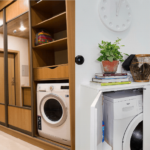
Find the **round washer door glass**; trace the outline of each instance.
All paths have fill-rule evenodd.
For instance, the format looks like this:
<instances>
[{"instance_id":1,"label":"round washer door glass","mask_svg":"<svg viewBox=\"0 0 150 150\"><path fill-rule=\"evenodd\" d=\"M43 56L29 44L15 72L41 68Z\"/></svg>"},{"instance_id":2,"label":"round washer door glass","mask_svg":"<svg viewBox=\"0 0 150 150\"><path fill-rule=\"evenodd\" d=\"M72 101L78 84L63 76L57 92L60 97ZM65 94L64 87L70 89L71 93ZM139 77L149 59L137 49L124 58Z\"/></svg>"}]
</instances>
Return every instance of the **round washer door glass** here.
<instances>
[{"instance_id":1,"label":"round washer door glass","mask_svg":"<svg viewBox=\"0 0 150 150\"><path fill-rule=\"evenodd\" d=\"M46 101L44 106L44 110L45 114L49 120L50 119L52 121L56 121L60 120L63 114L63 110L61 105L57 100L53 99L50 99Z\"/></svg>"},{"instance_id":2,"label":"round washer door glass","mask_svg":"<svg viewBox=\"0 0 150 150\"><path fill-rule=\"evenodd\" d=\"M127 128L124 134L123 140L122 144L123 142L123 150L142 150L143 144L143 113L142 113L138 115L130 122L130 123Z\"/></svg>"},{"instance_id":3,"label":"round washer door glass","mask_svg":"<svg viewBox=\"0 0 150 150\"><path fill-rule=\"evenodd\" d=\"M131 139L130 145L131 149L132 150L142 150L143 148L143 121L139 123L133 132Z\"/></svg>"},{"instance_id":4,"label":"round washer door glass","mask_svg":"<svg viewBox=\"0 0 150 150\"><path fill-rule=\"evenodd\" d=\"M41 107L41 112L42 116L46 122L48 122L50 125L55 126L59 126L64 123L67 117L67 113L66 106L63 100L63 99L58 96L51 94L50 94L46 96L42 99L40 107Z\"/></svg>"}]
</instances>

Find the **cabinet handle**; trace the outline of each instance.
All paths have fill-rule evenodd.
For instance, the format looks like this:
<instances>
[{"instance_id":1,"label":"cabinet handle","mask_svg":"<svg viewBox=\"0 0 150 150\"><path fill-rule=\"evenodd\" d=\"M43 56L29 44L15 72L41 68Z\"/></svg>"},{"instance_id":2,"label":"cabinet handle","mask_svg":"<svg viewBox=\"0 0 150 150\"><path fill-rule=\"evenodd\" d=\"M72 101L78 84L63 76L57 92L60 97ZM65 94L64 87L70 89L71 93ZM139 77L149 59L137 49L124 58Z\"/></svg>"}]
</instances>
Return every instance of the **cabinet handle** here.
<instances>
[{"instance_id":1,"label":"cabinet handle","mask_svg":"<svg viewBox=\"0 0 150 150\"><path fill-rule=\"evenodd\" d=\"M58 67L58 66L54 67L49 67L47 68L54 69Z\"/></svg>"}]
</instances>

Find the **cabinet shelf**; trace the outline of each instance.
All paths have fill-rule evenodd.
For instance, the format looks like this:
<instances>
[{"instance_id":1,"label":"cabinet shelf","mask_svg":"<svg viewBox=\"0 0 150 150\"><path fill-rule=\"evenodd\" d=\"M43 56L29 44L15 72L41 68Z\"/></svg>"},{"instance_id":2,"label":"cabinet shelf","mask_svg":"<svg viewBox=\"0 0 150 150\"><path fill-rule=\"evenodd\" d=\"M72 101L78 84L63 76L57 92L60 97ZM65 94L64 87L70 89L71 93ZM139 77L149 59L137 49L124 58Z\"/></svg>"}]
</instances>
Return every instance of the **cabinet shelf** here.
<instances>
[{"instance_id":1,"label":"cabinet shelf","mask_svg":"<svg viewBox=\"0 0 150 150\"><path fill-rule=\"evenodd\" d=\"M39 23L39 21L43 21L54 16L66 11L66 9L65 0L61 0L47 1L43 0L39 2L34 4L32 7L32 9L36 12L34 13L38 15L34 16L40 19L39 20L38 22L33 22L35 23Z\"/></svg>"},{"instance_id":2,"label":"cabinet shelf","mask_svg":"<svg viewBox=\"0 0 150 150\"><path fill-rule=\"evenodd\" d=\"M47 1L43 0L41 1L36 3L32 5L32 8L35 9L46 12L50 12L48 11L52 10L57 7L57 9L61 10L60 9L62 10L63 6L65 9L65 0L61 0L55 1L57 0L51 1ZM61 7L58 7L59 6Z\"/></svg>"},{"instance_id":3,"label":"cabinet shelf","mask_svg":"<svg viewBox=\"0 0 150 150\"><path fill-rule=\"evenodd\" d=\"M67 38L63 38L63 39L58 40L44 44L36 46L33 47L34 50L63 50L67 49Z\"/></svg>"},{"instance_id":4,"label":"cabinet shelf","mask_svg":"<svg viewBox=\"0 0 150 150\"><path fill-rule=\"evenodd\" d=\"M46 29L50 31L51 33L55 33L61 31L66 30L66 12L64 12L60 14L48 19L37 24L33 26L32 25L33 29Z\"/></svg>"},{"instance_id":5,"label":"cabinet shelf","mask_svg":"<svg viewBox=\"0 0 150 150\"><path fill-rule=\"evenodd\" d=\"M47 80L64 80L69 79L68 66L68 64L61 64L63 65L58 65L50 66L42 67L34 68L34 81L39 81L44 80L42 81Z\"/></svg>"}]
</instances>

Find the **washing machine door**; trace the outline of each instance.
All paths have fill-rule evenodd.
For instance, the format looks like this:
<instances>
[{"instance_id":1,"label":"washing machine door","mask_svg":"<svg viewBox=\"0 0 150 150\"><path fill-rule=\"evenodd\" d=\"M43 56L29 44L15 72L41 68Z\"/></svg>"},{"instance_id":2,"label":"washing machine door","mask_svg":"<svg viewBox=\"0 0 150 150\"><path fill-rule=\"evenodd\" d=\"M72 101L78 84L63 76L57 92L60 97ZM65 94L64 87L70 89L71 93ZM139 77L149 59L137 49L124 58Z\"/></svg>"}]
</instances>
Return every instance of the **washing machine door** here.
<instances>
[{"instance_id":1,"label":"washing machine door","mask_svg":"<svg viewBox=\"0 0 150 150\"><path fill-rule=\"evenodd\" d=\"M64 100L60 97L54 94L48 94L50 95L46 95L42 100L40 105L40 109L42 116L44 119L49 125L57 127L61 125L66 121L67 117L67 108Z\"/></svg>"},{"instance_id":2,"label":"washing machine door","mask_svg":"<svg viewBox=\"0 0 150 150\"><path fill-rule=\"evenodd\" d=\"M143 113L142 113L138 115L130 122L130 123L125 132L123 139L123 150L143 150Z\"/></svg>"}]
</instances>

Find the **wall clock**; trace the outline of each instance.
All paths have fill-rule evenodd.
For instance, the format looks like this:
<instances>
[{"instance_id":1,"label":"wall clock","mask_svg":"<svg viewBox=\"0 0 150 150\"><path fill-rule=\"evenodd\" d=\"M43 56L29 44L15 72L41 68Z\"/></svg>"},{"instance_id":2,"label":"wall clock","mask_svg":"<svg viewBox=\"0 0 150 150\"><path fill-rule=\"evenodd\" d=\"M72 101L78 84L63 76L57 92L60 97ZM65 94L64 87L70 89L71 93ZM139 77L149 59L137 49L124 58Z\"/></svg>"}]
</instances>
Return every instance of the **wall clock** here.
<instances>
[{"instance_id":1,"label":"wall clock","mask_svg":"<svg viewBox=\"0 0 150 150\"><path fill-rule=\"evenodd\" d=\"M131 10L131 9L128 2L126 1L128 0L101 0L100 3L99 7L99 11L100 17L103 23L110 29L114 31L123 31L125 30L130 26L132 17Z\"/></svg>"}]
</instances>

